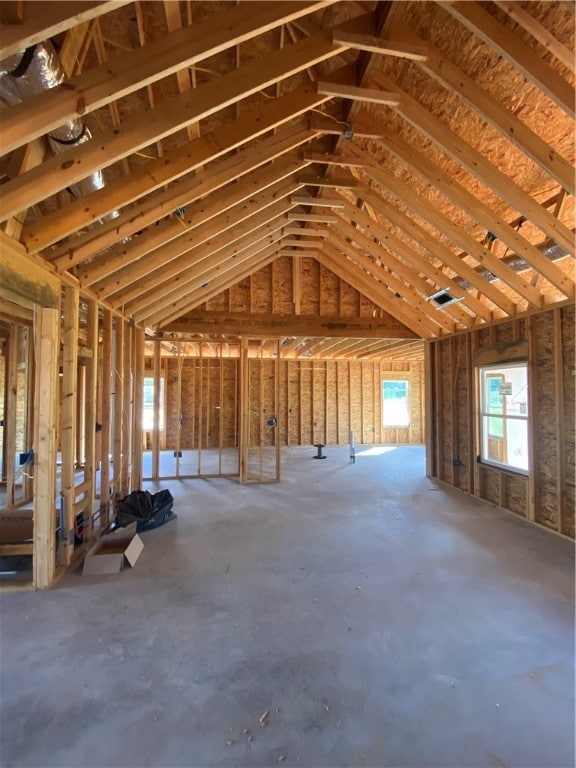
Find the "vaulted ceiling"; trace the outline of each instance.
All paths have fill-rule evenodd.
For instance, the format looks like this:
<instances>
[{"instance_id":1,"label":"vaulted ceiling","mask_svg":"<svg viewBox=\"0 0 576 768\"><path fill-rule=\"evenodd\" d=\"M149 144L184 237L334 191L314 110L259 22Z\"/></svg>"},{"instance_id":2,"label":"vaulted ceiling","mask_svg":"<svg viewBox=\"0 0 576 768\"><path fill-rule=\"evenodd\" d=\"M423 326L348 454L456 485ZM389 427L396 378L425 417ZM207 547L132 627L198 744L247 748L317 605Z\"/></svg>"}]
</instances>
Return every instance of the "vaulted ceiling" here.
<instances>
[{"instance_id":1,"label":"vaulted ceiling","mask_svg":"<svg viewBox=\"0 0 576 768\"><path fill-rule=\"evenodd\" d=\"M274 264L282 289L289 283L291 314L300 315L301 270L309 260L358 292L383 326L387 318L411 338L431 339L574 299L574 2L176 2L4 2L0 3L1 219L5 234L85 293L154 332L192 330L210 321L211 301ZM317 315L339 315L338 307L326 312L320 295ZM429 297L448 290L445 305Z\"/></svg>"}]
</instances>

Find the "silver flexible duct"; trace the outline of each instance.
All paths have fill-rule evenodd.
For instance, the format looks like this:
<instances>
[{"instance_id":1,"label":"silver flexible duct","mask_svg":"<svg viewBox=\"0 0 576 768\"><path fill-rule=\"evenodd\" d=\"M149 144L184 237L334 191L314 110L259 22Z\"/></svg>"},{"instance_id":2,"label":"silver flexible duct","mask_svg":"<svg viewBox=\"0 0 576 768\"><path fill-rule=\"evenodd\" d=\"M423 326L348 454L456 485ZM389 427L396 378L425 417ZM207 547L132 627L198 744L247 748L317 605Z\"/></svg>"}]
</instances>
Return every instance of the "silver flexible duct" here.
<instances>
[{"instance_id":1,"label":"silver flexible duct","mask_svg":"<svg viewBox=\"0 0 576 768\"><path fill-rule=\"evenodd\" d=\"M10 105L20 103L41 92L59 85L65 80L65 73L53 45L49 42L43 42L11 56L0 62L0 98ZM48 134L49 146L56 155L72 147L89 141L93 136L80 118L73 118ZM101 171L97 171L69 188L75 197L82 197L105 186ZM114 211L102 218L106 220L119 216L118 211Z\"/></svg>"},{"instance_id":2,"label":"silver flexible duct","mask_svg":"<svg viewBox=\"0 0 576 768\"><path fill-rule=\"evenodd\" d=\"M514 271L519 272L525 271L532 268L532 265L523 258L515 254L501 258L502 262ZM568 253L562 246L555 244L548 244L539 249L543 256L551 261L555 261L568 255ZM496 281L499 277L485 267L476 267L475 270L480 276L490 282ZM459 286L466 290L473 287L469 282L463 278L457 276L453 279Z\"/></svg>"}]
</instances>

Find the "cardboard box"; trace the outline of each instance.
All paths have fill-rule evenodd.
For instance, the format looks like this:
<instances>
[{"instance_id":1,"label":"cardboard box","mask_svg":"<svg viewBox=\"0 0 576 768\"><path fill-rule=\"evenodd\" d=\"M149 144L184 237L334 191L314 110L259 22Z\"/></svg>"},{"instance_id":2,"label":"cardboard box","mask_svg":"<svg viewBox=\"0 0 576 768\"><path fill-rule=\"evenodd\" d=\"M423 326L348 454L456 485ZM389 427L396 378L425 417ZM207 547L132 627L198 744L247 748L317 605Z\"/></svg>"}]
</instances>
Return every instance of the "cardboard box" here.
<instances>
[{"instance_id":1,"label":"cardboard box","mask_svg":"<svg viewBox=\"0 0 576 768\"><path fill-rule=\"evenodd\" d=\"M143 542L136 532L137 525L135 523L125 528L120 528L101 537L85 556L82 575L101 575L118 573L125 563L133 567L137 561L144 547Z\"/></svg>"}]
</instances>

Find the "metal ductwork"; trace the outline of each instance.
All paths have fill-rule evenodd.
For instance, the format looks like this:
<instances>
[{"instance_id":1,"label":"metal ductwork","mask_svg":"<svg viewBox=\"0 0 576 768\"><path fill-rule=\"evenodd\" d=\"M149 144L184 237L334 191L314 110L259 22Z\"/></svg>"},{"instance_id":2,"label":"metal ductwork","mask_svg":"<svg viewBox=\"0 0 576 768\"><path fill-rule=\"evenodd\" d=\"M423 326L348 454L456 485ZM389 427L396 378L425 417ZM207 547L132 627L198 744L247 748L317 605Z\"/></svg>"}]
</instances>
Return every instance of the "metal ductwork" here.
<instances>
[{"instance_id":1,"label":"metal ductwork","mask_svg":"<svg viewBox=\"0 0 576 768\"><path fill-rule=\"evenodd\" d=\"M0 98L10 105L20 103L41 92L59 85L65 80L66 76L61 63L52 43L44 42L32 46L21 52L14 54L0 62ZM56 155L73 147L91 140L92 136L81 118L73 118L47 135L49 146ZM97 171L69 188L71 193L78 198L82 197L105 186L102 173ZM104 219L116 218L119 214L116 210L107 215Z\"/></svg>"}]
</instances>

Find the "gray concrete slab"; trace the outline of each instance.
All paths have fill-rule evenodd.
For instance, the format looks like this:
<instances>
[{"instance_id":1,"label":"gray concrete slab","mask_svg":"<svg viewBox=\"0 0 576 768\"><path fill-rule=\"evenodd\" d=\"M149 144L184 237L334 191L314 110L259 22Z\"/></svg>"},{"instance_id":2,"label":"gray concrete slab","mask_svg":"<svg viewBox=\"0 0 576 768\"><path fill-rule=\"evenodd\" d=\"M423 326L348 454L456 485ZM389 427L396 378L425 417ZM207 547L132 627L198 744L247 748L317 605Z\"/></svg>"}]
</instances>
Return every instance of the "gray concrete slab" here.
<instances>
[{"instance_id":1,"label":"gray concrete slab","mask_svg":"<svg viewBox=\"0 0 576 768\"><path fill-rule=\"evenodd\" d=\"M2 728L2 766L191 766L352 766L560 768L574 765L574 551L571 543L490 506L437 486L424 477L424 450L416 446L360 454L352 466L346 448L325 448L326 461L313 461L314 447L285 451L282 483L274 486L242 486L225 479L170 482L179 519L144 535L145 549L135 569L96 579L70 573L50 592L1 596ZM270 712L264 728L258 717Z\"/></svg>"}]
</instances>

